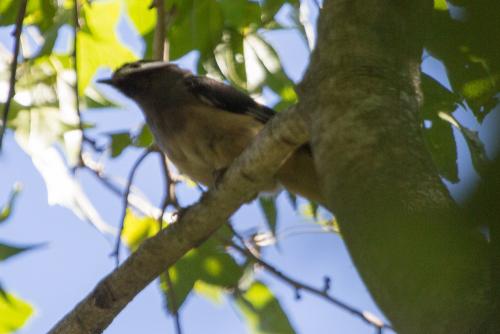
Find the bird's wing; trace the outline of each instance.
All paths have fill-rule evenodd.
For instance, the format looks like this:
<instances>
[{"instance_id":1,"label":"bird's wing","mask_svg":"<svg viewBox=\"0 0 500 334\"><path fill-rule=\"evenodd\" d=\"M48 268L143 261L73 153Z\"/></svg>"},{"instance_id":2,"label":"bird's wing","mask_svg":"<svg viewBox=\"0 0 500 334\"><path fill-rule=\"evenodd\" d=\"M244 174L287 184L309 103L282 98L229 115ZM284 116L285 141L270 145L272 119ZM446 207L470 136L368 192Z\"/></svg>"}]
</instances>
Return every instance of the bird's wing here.
<instances>
[{"instance_id":1,"label":"bird's wing","mask_svg":"<svg viewBox=\"0 0 500 334\"><path fill-rule=\"evenodd\" d=\"M257 103L249 96L228 85L222 83L207 77L195 76L190 76L184 79L185 83L189 90L202 101L215 107L231 112L248 115L253 117L260 122L265 123L277 113L272 109Z\"/></svg>"}]
</instances>

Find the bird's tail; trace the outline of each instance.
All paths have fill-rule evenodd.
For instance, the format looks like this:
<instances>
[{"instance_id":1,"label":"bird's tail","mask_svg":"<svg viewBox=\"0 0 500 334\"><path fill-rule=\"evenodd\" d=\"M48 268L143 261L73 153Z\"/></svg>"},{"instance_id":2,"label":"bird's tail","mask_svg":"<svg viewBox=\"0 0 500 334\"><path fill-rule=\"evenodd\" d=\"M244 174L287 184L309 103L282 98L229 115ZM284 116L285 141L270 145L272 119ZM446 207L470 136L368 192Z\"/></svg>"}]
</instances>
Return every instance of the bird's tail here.
<instances>
[{"instance_id":1,"label":"bird's tail","mask_svg":"<svg viewBox=\"0 0 500 334\"><path fill-rule=\"evenodd\" d=\"M279 181L285 188L291 192L302 196L308 199L323 205L325 203L324 198L321 192L318 177L309 145L303 145L287 160L277 173L277 177Z\"/></svg>"}]
</instances>

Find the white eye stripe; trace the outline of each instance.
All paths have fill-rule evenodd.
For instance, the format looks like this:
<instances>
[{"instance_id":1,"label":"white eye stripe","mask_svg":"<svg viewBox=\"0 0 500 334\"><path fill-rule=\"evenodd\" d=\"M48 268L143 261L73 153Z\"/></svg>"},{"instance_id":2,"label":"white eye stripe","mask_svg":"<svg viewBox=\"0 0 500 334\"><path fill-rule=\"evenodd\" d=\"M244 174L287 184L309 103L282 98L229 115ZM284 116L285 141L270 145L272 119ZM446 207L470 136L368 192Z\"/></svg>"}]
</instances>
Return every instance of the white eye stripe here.
<instances>
[{"instance_id":1,"label":"white eye stripe","mask_svg":"<svg viewBox=\"0 0 500 334\"><path fill-rule=\"evenodd\" d=\"M173 64L168 63L160 61L156 61L152 62L138 62L125 65L121 68L117 70L116 75L123 76L137 72L141 72L145 70L149 70L157 68L161 68L167 66L172 66Z\"/></svg>"}]
</instances>

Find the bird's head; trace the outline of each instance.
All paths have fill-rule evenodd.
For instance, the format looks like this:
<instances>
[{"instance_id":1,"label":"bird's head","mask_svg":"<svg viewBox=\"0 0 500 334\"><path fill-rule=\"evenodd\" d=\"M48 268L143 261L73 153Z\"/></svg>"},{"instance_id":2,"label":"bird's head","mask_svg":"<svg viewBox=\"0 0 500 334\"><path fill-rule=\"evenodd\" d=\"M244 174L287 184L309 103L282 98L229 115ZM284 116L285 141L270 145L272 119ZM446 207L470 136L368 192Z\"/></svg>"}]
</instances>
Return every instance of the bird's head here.
<instances>
[{"instance_id":1,"label":"bird's head","mask_svg":"<svg viewBox=\"0 0 500 334\"><path fill-rule=\"evenodd\" d=\"M176 65L171 63L159 61L148 61L143 60L124 64L114 72L111 78L99 80L96 82L110 85L129 97L135 100L147 99L151 96L161 96L167 92L169 88L179 80L190 74L190 72L182 69Z\"/></svg>"}]
</instances>

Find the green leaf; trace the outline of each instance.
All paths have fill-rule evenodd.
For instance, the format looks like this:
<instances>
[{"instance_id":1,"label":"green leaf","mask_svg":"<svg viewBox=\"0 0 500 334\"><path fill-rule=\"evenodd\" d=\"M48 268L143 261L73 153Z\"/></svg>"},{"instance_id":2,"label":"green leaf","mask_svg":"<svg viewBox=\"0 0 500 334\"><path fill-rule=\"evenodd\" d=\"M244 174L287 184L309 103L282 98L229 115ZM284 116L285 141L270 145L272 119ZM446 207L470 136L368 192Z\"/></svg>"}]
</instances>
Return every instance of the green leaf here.
<instances>
[{"instance_id":1,"label":"green leaf","mask_svg":"<svg viewBox=\"0 0 500 334\"><path fill-rule=\"evenodd\" d=\"M138 33L143 36L148 33L154 30L156 22L156 10L153 8L149 10L150 2L142 0L125 0L126 8L126 12L128 16L131 20Z\"/></svg>"},{"instance_id":2,"label":"green leaf","mask_svg":"<svg viewBox=\"0 0 500 334\"><path fill-rule=\"evenodd\" d=\"M19 183L15 183L11 191L8 199L6 204L0 209L0 223L1 223L7 220L11 214L14 207L15 201L18 195L21 191L22 187Z\"/></svg>"},{"instance_id":3,"label":"green leaf","mask_svg":"<svg viewBox=\"0 0 500 334\"><path fill-rule=\"evenodd\" d=\"M36 25L42 32L52 25L57 8L56 0L31 0L27 2L26 12L24 18L24 25ZM15 24L19 9L19 5L23 2L18 0L2 0L0 4L0 26Z\"/></svg>"},{"instance_id":4,"label":"green leaf","mask_svg":"<svg viewBox=\"0 0 500 334\"><path fill-rule=\"evenodd\" d=\"M448 5L446 1L447 0L434 0L434 9L438 10L447 11L448 9Z\"/></svg>"},{"instance_id":5,"label":"green leaf","mask_svg":"<svg viewBox=\"0 0 500 334\"><path fill-rule=\"evenodd\" d=\"M232 288L236 286L243 273L243 269L239 266L232 257L225 252L223 247L216 239L212 238L204 243L201 247L191 250L173 266L169 268L169 272L171 279L178 307L180 307L194 287L197 281L201 281L205 283L223 288ZM161 280L161 286L168 300L168 289L164 276ZM171 312L171 303L166 303Z\"/></svg>"},{"instance_id":6,"label":"green leaf","mask_svg":"<svg viewBox=\"0 0 500 334\"><path fill-rule=\"evenodd\" d=\"M150 147L154 142L154 138L152 133L147 124L144 124L136 138L134 140L134 145L140 147Z\"/></svg>"},{"instance_id":7,"label":"green leaf","mask_svg":"<svg viewBox=\"0 0 500 334\"><path fill-rule=\"evenodd\" d=\"M170 59L176 59L193 50L199 50L203 59L205 55L213 53L211 52L221 40L224 23L223 13L219 3L215 0L175 0L176 14L172 24L168 32L168 37L170 42L173 47L170 48Z\"/></svg>"},{"instance_id":8,"label":"green leaf","mask_svg":"<svg viewBox=\"0 0 500 334\"><path fill-rule=\"evenodd\" d=\"M487 157L486 150L484 144L479 137L478 132L469 129L458 122L452 115L444 113L440 113L439 116L440 118L454 126L459 129L465 140L468 146L470 152L473 165L476 171L481 175L485 173L489 164L489 160Z\"/></svg>"},{"instance_id":9,"label":"green leaf","mask_svg":"<svg viewBox=\"0 0 500 334\"><path fill-rule=\"evenodd\" d=\"M34 249L40 247L40 245L34 245L23 247L14 246L3 243L0 243L0 261L3 261L22 252Z\"/></svg>"},{"instance_id":10,"label":"green leaf","mask_svg":"<svg viewBox=\"0 0 500 334\"><path fill-rule=\"evenodd\" d=\"M223 297L225 292L224 288L215 285L209 284L200 280L199 280L195 283L194 288L195 292L200 295L208 299L214 303L219 304L223 303Z\"/></svg>"},{"instance_id":11,"label":"green leaf","mask_svg":"<svg viewBox=\"0 0 500 334\"><path fill-rule=\"evenodd\" d=\"M128 146L132 144L132 139L129 132L120 132L118 133L110 134L111 142L111 157L114 158L120 155Z\"/></svg>"},{"instance_id":12,"label":"green leaf","mask_svg":"<svg viewBox=\"0 0 500 334\"><path fill-rule=\"evenodd\" d=\"M486 171L489 164L489 160L487 156L485 146L479 137L478 131L474 131L467 128L462 125L460 128L461 132L465 139L467 143L470 152L473 165L475 169L480 175L484 175Z\"/></svg>"},{"instance_id":13,"label":"green leaf","mask_svg":"<svg viewBox=\"0 0 500 334\"><path fill-rule=\"evenodd\" d=\"M225 25L233 28L240 31L240 32L244 32L244 28L248 28L250 26L256 26L261 23L261 9L258 3L245 0L219 0L223 13L224 17Z\"/></svg>"},{"instance_id":14,"label":"green leaf","mask_svg":"<svg viewBox=\"0 0 500 334\"><path fill-rule=\"evenodd\" d=\"M424 96L423 113L424 119L435 120L439 119L438 115L440 111L450 113L456 109L461 99L459 95L450 91L435 79L424 73L422 73L421 81L422 83L422 88Z\"/></svg>"},{"instance_id":15,"label":"green leaf","mask_svg":"<svg viewBox=\"0 0 500 334\"><path fill-rule=\"evenodd\" d=\"M215 60L220 71L231 83L243 89L247 90L247 80L245 64L243 54L243 37L240 33L233 31L228 32L224 32L223 38L224 42L218 45L214 51Z\"/></svg>"},{"instance_id":16,"label":"green leaf","mask_svg":"<svg viewBox=\"0 0 500 334\"><path fill-rule=\"evenodd\" d=\"M93 77L98 68L106 66L114 69L125 62L134 61L137 57L119 41L117 36L116 29L120 15L120 0L112 0L106 1L93 2L92 5L85 3L82 9L82 17L84 22L78 34L77 57L78 64L79 94L83 96L83 93Z\"/></svg>"},{"instance_id":17,"label":"green leaf","mask_svg":"<svg viewBox=\"0 0 500 334\"><path fill-rule=\"evenodd\" d=\"M286 74L282 68L279 56L272 46L257 34L254 34L246 36L245 41L248 48L248 52L253 52L256 57L256 63L252 65L248 64L246 66L259 66L264 73L266 74L261 83L257 83L257 85L261 85L265 84L281 97L281 101L276 109L280 110L296 103L298 99L294 88L294 84ZM250 54L246 54L244 58L249 58Z\"/></svg>"},{"instance_id":18,"label":"green leaf","mask_svg":"<svg viewBox=\"0 0 500 334\"><path fill-rule=\"evenodd\" d=\"M429 150L441 176L442 176L454 183L459 182L457 159L457 149L452 127L451 124L440 119L432 120L432 127L424 127L424 137L427 143Z\"/></svg>"},{"instance_id":19,"label":"green leaf","mask_svg":"<svg viewBox=\"0 0 500 334\"><path fill-rule=\"evenodd\" d=\"M249 289L242 294L235 295L236 305L246 319L252 334L274 334L278 333L282 334L295 333L295 332L280 304L268 287L262 283L257 281L252 284Z\"/></svg>"},{"instance_id":20,"label":"green leaf","mask_svg":"<svg viewBox=\"0 0 500 334\"><path fill-rule=\"evenodd\" d=\"M159 230L159 225L158 221L151 217L139 217L134 214L132 210L127 210L124 223L124 227L121 236L122 240L130 250L135 251L144 240L150 237L155 235Z\"/></svg>"},{"instance_id":21,"label":"green leaf","mask_svg":"<svg viewBox=\"0 0 500 334\"><path fill-rule=\"evenodd\" d=\"M424 126L423 132L430 152L440 174L451 182L455 183L459 181L458 175L457 156L457 148L451 124L438 116L442 113L449 114L455 110L460 101L460 97L456 94L450 91L430 76L422 74L422 87L424 95L423 114L423 118L431 121L432 125L429 127Z\"/></svg>"},{"instance_id":22,"label":"green leaf","mask_svg":"<svg viewBox=\"0 0 500 334\"><path fill-rule=\"evenodd\" d=\"M18 11L19 11L19 6L21 3L21 1L15 0L4 0L0 2L0 25L4 26L8 25L15 24Z\"/></svg>"},{"instance_id":23,"label":"green leaf","mask_svg":"<svg viewBox=\"0 0 500 334\"><path fill-rule=\"evenodd\" d=\"M5 334L14 332L22 328L33 313L34 310L32 306L26 302L7 292L7 298L0 298L0 333Z\"/></svg>"},{"instance_id":24,"label":"green leaf","mask_svg":"<svg viewBox=\"0 0 500 334\"><path fill-rule=\"evenodd\" d=\"M275 198L264 197L260 197L259 199L259 203L260 207L264 214L269 228L272 232L274 235L276 231L277 217L278 213L275 201Z\"/></svg>"}]
</instances>

